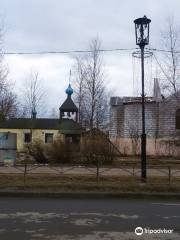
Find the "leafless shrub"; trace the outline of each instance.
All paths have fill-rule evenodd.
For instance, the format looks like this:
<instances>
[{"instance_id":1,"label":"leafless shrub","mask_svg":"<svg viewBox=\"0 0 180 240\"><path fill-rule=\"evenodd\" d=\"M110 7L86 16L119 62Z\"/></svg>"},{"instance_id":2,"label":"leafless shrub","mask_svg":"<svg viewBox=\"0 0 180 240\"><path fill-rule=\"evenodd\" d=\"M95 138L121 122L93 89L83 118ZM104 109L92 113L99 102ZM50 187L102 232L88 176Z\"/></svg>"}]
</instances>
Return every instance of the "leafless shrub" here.
<instances>
[{"instance_id":1,"label":"leafless shrub","mask_svg":"<svg viewBox=\"0 0 180 240\"><path fill-rule=\"evenodd\" d=\"M115 156L115 151L109 140L105 134L100 132L101 131L96 132L90 131L87 135L83 137L82 145L81 150L83 156L86 164L102 165L103 164L112 164L113 160Z\"/></svg>"},{"instance_id":2,"label":"leafless shrub","mask_svg":"<svg viewBox=\"0 0 180 240\"><path fill-rule=\"evenodd\" d=\"M132 148L132 154L134 155L138 155L140 150L140 135L141 137L140 133L139 124L137 121L127 121L126 126L127 124L128 133L131 140Z\"/></svg>"},{"instance_id":3,"label":"leafless shrub","mask_svg":"<svg viewBox=\"0 0 180 240\"><path fill-rule=\"evenodd\" d=\"M160 143L160 147L164 147L166 150L165 155L171 156L172 157L176 156L180 157L180 148L179 150L180 143L180 139L174 137L170 137L167 139L161 140Z\"/></svg>"},{"instance_id":4,"label":"leafless shrub","mask_svg":"<svg viewBox=\"0 0 180 240\"><path fill-rule=\"evenodd\" d=\"M47 151L48 161L50 164L57 163L55 164L62 163L69 163L71 159L71 154L70 152L67 144L59 138L58 138L51 144L47 147Z\"/></svg>"},{"instance_id":5,"label":"leafless shrub","mask_svg":"<svg viewBox=\"0 0 180 240\"><path fill-rule=\"evenodd\" d=\"M71 155L67 144L59 138L52 143L46 144L39 140L36 140L32 143L31 143L26 146L27 152L37 163L46 164L44 163L52 164L69 163L71 160Z\"/></svg>"},{"instance_id":6,"label":"leafless shrub","mask_svg":"<svg viewBox=\"0 0 180 240\"><path fill-rule=\"evenodd\" d=\"M47 163L48 161L46 150L45 146L43 142L39 140L37 140L32 143L31 143L26 146L28 154L33 157L36 162L39 163Z\"/></svg>"}]
</instances>

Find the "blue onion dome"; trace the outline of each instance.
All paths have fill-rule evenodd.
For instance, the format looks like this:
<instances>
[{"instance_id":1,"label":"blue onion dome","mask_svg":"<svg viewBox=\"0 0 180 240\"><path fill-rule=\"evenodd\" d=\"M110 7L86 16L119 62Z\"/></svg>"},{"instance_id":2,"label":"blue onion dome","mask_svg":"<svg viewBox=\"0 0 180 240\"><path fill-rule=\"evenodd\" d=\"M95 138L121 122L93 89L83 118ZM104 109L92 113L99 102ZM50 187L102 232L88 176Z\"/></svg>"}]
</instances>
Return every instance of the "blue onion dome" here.
<instances>
[{"instance_id":1,"label":"blue onion dome","mask_svg":"<svg viewBox=\"0 0 180 240\"><path fill-rule=\"evenodd\" d=\"M70 83L68 87L66 90L66 94L69 96L71 96L73 93L73 88L72 90Z\"/></svg>"}]
</instances>

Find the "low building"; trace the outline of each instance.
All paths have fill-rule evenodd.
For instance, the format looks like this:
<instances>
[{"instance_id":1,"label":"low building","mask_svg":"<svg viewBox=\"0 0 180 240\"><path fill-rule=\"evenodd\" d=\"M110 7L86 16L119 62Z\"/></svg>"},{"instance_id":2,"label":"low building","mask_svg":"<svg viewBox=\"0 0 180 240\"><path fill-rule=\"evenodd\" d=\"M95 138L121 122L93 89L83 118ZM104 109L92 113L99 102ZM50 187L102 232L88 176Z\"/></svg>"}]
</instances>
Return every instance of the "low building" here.
<instances>
[{"instance_id":1,"label":"low building","mask_svg":"<svg viewBox=\"0 0 180 240\"><path fill-rule=\"evenodd\" d=\"M31 118L12 118L0 123L0 141L1 161L4 161L3 157L7 155L8 151L13 150L13 154L12 159L15 159L16 152L21 153L26 152L26 145L36 140L40 140L46 144L51 143L56 139L60 138L68 144L73 146L76 151L79 150L81 134L83 130L77 120L78 109L74 103L71 97L73 90L70 85L66 90L67 98L64 102L60 107L60 115L59 119L40 118L36 118L36 112L34 111ZM13 146L13 149L10 147Z\"/></svg>"}]
</instances>

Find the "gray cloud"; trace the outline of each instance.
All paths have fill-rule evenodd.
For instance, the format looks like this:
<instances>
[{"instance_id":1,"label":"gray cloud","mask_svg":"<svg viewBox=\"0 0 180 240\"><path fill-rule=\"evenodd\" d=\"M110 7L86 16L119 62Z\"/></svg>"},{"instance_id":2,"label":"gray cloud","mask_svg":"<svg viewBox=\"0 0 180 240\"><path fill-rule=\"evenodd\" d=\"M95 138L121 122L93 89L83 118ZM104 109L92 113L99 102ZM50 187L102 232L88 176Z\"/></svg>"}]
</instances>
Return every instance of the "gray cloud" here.
<instances>
[{"instance_id":1,"label":"gray cloud","mask_svg":"<svg viewBox=\"0 0 180 240\"><path fill-rule=\"evenodd\" d=\"M152 19L150 35L151 46L158 47L160 30L164 27L165 18L173 14L177 22L180 22L180 17L179 12L180 4L179 0L170 1L168 0L136 0L138 1L128 0L124 1L120 0L75 0L71 0L67 1L63 0L30 0L26 1L22 0L1 0L1 7L0 14L5 17L5 26L7 30L5 37L4 47L6 51L25 51L62 50L87 49L91 39L97 36L101 39L103 48L130 48L135 47L134 25L133 20L138 17L142 17L145 14ZM16 81L18 87L32 67L39 71L45 82L46 87L54 93L50 105L57 105L65 98L64 89L68 81L68 75L69 69L73 63L72 55L50 56L39 56L35 55L30 57L24 56L5 57L10 69L10 77ZM109 84L114 89L114 94L125 95L132 94L133 87L132 80L133 71L132 64L131 52L122 53L111 53L104 54L105 67Z\"/></svg>"},{"instance_id":2,"label":"gray cloud","mask_svg":"<svg viewBox=\"0 0 180 240\"><path fill-rule=\"evenodd\" d=\"M1 0L1 10L6 17L6 19L9 29L6 39L6 49L11 50L36 50L53 49L51 50L63 49L86 48L90 39L97 35L103 40L103 42L106 47L130 47L134 46L134 26L133 21L136 17L140 17L146 14L152 19L152 33L157 33L157 24L161 26L165 18L169 15L176 15L179 19L178 9L180 4L176 1L171 2L164 0L157 1L153 0L149 1L131 1L133 0L121 1L114 0L110 1L102 0L98 1L92 0L61 1L55 0L33 0L29 1L17 0Z\"/></svg>"}]
</instances>

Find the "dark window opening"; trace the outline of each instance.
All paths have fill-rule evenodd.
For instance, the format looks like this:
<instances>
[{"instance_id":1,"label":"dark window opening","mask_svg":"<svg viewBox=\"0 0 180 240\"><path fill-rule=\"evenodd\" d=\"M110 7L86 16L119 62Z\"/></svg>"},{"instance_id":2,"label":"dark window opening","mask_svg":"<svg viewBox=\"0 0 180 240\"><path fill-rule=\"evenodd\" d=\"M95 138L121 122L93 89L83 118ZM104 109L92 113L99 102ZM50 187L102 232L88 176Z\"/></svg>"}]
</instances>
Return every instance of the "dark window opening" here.
<instances>
[{"instance_id":1,"label":"dark window opening","mask_svg":"<svg viewBox=\"0 0 180 240\"><path fill-rule=\"evenodd\" d=\"M51 133L46 133L45 136L45 143L52 143L53 141L53 134Z\"/></svg>"},{"instance_id":2,"label":"dark window opening","mask_svg":"<svg viewBox=\"0 0 180 240\"><path fill-rule=\"evenodd\" d=\"M180 110L179 108L176 112L176 129L179 129L180 131Z\"/></svg>"},{"instance_id":3,"label":"dark window opening","mask_svg":"<svg viewBox=\"0 0 180 240\"><path fill-rule=\"evenodd\" d=\"M71 134L67 134L65 137L65 141L69 149L69 151L80 151L80 135Z\"/></svg>"},{"instance_id":4,"label":"dark window opening","mask_svg":"<svg viewBox=\"0 0 180 240\"><path fill-rule=\"evenodd\" d=\"M24 143L30 143L31 141L31 133L24 133Z\"/></svg>"}]
</instances>

